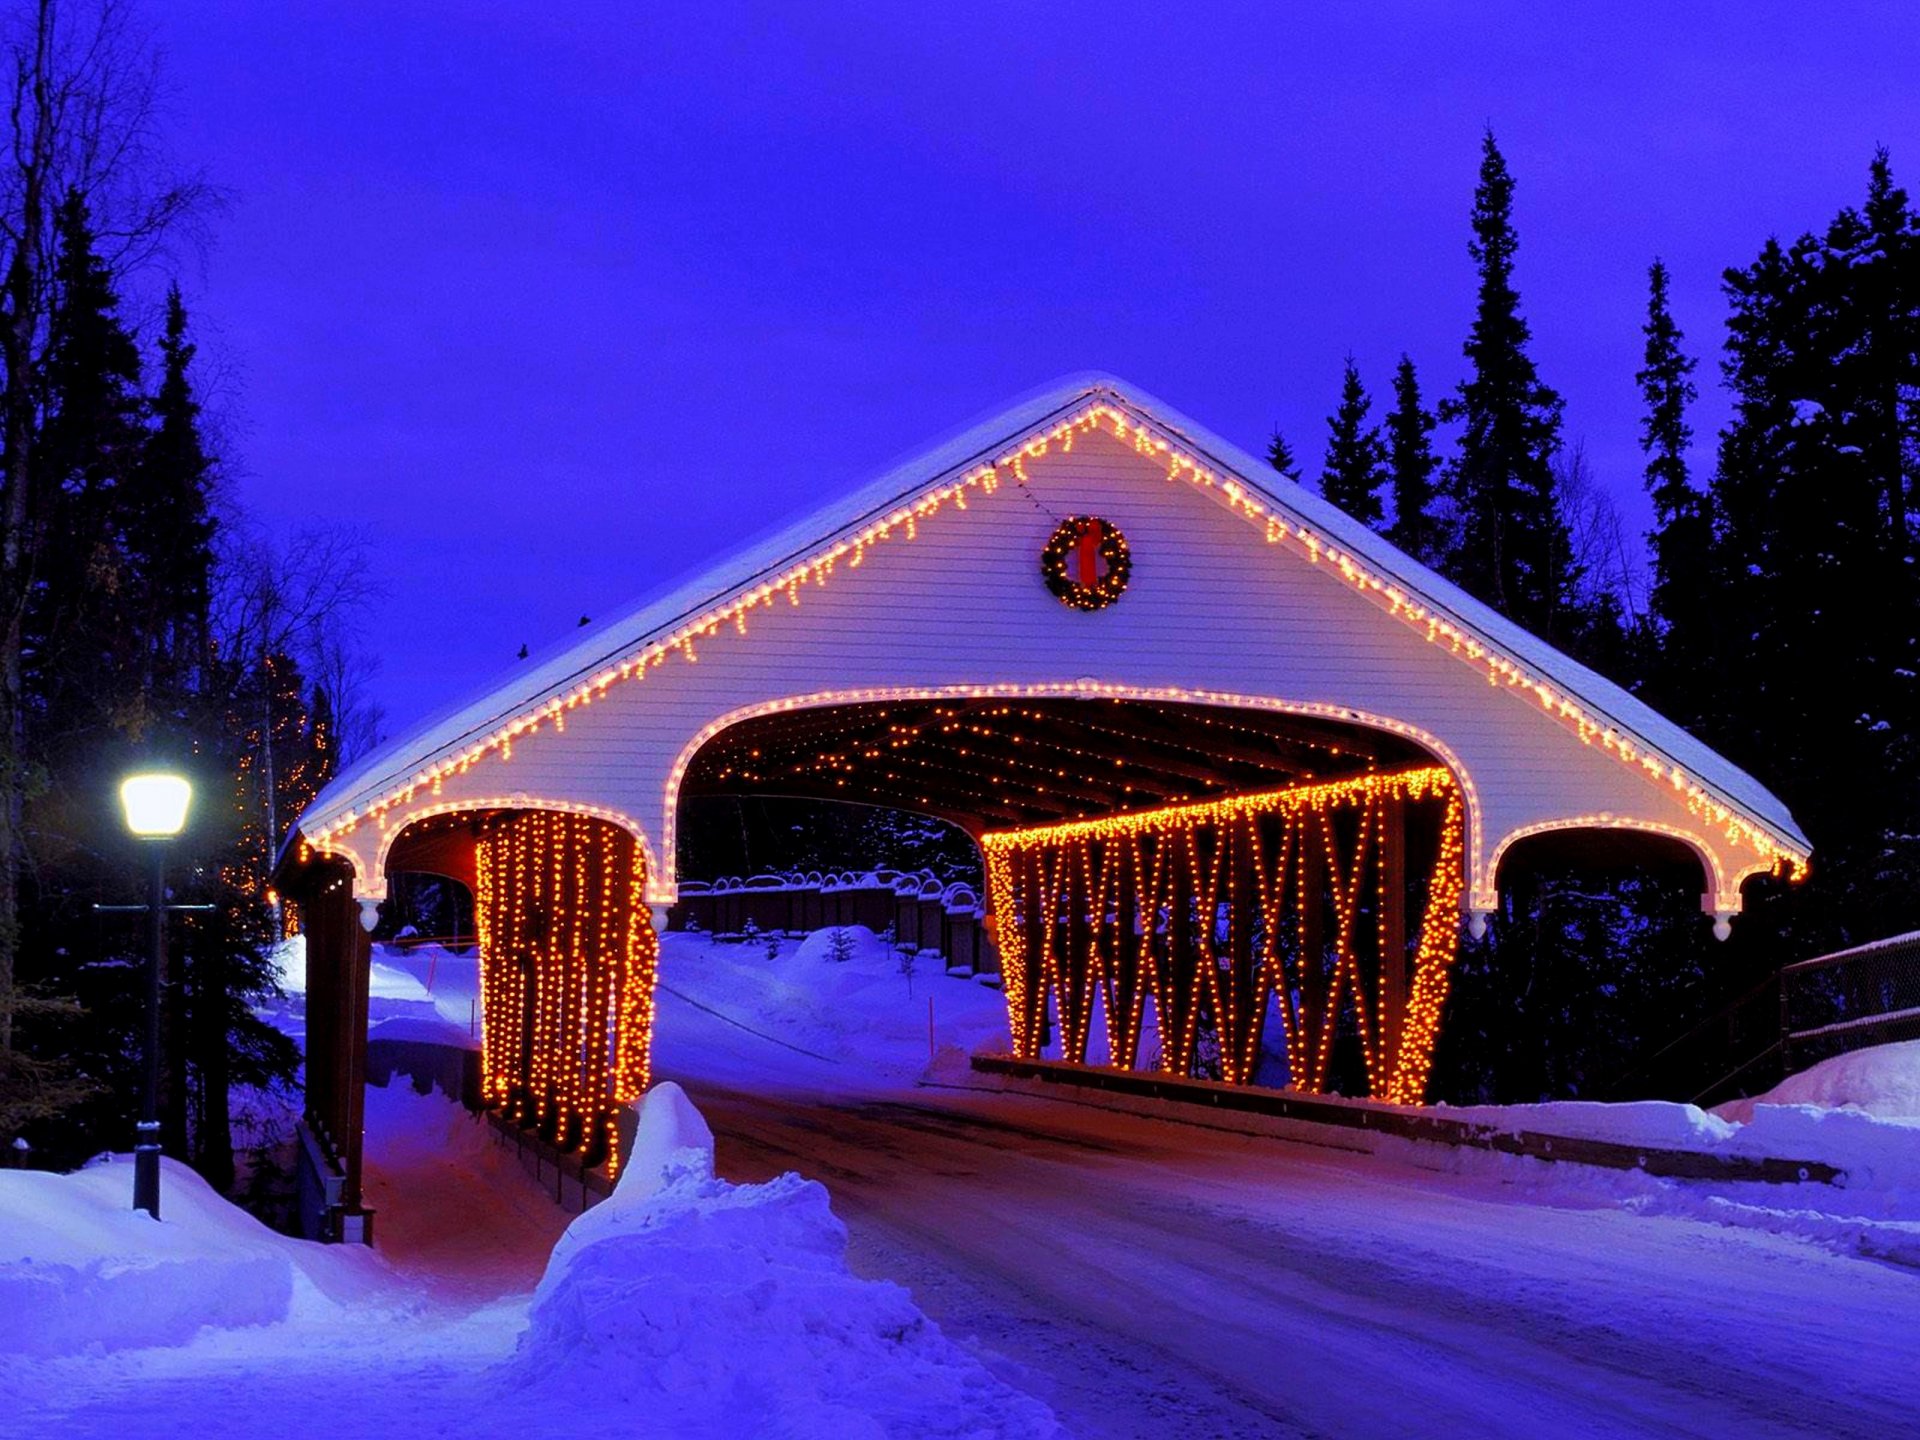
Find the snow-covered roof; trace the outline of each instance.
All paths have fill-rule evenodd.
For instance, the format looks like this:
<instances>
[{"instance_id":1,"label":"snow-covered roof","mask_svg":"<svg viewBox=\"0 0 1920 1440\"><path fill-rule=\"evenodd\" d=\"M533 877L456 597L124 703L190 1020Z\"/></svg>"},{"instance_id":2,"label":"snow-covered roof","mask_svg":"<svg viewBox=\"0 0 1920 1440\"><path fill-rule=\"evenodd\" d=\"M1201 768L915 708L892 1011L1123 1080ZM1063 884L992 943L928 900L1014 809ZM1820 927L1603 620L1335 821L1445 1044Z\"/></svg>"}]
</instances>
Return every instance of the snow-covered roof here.
<instances>
[{"instance_id":1,"label":"snow-covered roof","mask_svg":"<svg viewBox=\"0 0 1920 1440\"><path fill-rule=\"evenodd\" d=\"M1261 503L1320 533L1393 582L1433 613L1575 698L1597 720L1685 773L1729 807L1802 855L1811 845L1784 805L1758 781L1614 683L1568 657L1408 556L1313 492L1277 475L1270 466L1129 383L1104 373L1082 373L1041 388L968 425L867 483L636 603L613 620L570 637L569 643L517 667L473 698L378 748L337 777L303 814L299 829L312 834L346 813L364 808L445 755L456 753L510 720L566 693L589 677L726 601L971 468L1006 455L1018 442L1097 402L1109 405L1162 432L1238 483Z\"/></svg>"}]
</instances>

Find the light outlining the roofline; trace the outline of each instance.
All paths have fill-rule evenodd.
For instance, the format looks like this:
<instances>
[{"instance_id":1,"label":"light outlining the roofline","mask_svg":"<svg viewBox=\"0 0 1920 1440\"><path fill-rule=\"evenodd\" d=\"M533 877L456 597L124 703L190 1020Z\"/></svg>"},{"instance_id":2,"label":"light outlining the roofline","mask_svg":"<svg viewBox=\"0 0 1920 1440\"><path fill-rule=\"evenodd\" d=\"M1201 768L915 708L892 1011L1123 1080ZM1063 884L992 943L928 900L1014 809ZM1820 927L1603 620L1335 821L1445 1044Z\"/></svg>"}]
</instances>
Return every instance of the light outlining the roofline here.
<instances>
[{"instance_id":1,"label":"light outlining the roofline","mask_svg":"<svg viewBox=\"0 0 1920 1440\"><path fill-rule=\"evenodd\" d=\"M1264 528L1265 539L1339 575L1362 595L1449 653L1482 670L1489 684L1521 691L1545 713L1574 731L1583 744L1597 745L1659 786L1670 788L1689 811L1764 858L1767 868L1793 876L1804 871L1809 853L1725 805L1698 779L1653 747L1639 745L1484 638L1418 601L1328 538L1254 494L1245 482L1210 467L1139 418L1102 399L1051 425L1043 425L996 458L920 495L759 584L738 593L657 640L649 641L565 692L526 709L452 755L445 756L391 787L361 810L348 808L307 836L317 850L333 853L332 840L428 791L438 795L441 783L494 755L510 760L514 742L537 735L544 724L563 732L569 712L603 697L615 685L644 676L677 652L686 663L697 663L699 644L730 624L743 636L752 610L784 601L797 606L805 586L826 584L841 564L857 569L869 548L897 536L916 539L919 525L948 507L966 510L970 494L992 494L1008 475L1025 484L1027 463L1048 455L1056 445L1069 452L1077 437L1101 430L1165 466L1167 481L1183 481L1215 496L1241 517Z\"/></svg>"},{"instance_id":2,"label":"light outlining the roofline","mask_svg":"<svg viewBox=\"0 0 1920 1440\"><path fill-rule=\"evenodd\" d=\"M1715 918L1715 935L1723 940L1729 937L1731 918L1742 909L1741 886L1746 879L1773 869L1770 862L1763 859L1729 872L1703 837L1680 827L1603 812L1524 825L1503 836L1488 855L1479 880L1469 896L1469 909L1488 912L1498 907L1496 883L1501 860L1514 844L1530 837L1562 830L1610 830L1658 834L1684 843L1695 853L1710 880L1702 899L1702 910Z\"/></svg>"}]
</instances>

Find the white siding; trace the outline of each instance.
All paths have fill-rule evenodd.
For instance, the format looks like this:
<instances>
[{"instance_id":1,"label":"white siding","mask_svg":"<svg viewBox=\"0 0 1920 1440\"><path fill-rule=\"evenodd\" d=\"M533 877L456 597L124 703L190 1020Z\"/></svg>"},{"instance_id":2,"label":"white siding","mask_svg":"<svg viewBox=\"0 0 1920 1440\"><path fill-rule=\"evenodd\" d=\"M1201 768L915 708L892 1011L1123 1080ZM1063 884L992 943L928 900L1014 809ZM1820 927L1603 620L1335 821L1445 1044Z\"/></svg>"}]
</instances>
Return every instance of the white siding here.
<instances>
[{"instance_id":1,"label":"white siding","mask_svg":"<svg viewBox=\"0 0 1920 1440\"><path fill-rule=\"evenodd\" d=\"M1477 823L1469 839L1470 885L1484 904L1499 841L1516 830L1600 816L1689 834L1732 884L1760 858L1711 833L1674 793L1542 713L1527 693L1490 685L1485 676L1356 593L1335 573L1265 541L1259 529L1102 432L1028 465L1029 485L1008 483L922 522L912 542L902 532L869 550L857 569L842 563L828 582L752 614L744 637L729 626L699 645L697 664L678 657L566 717L566 724L515 742L511 759L488 758L407 806L340 838L362 861L364 890L380 891L378 842L426 808L512 797L606 807L636 821L660 864L671 867L669 775L692 738L717 717L764 702L856 688L1099 684L1219 692L1299 705L1345 707L1400 722L1433 736L1459 764L1477 800ZM1059 519L1078 513L1102 515L1127 534L1134 562L1131 587L1116 605L1094 614L1069 610L1046 591L1037 555ZM1738 908L1731 890L1710 899L1720 909ZM664 869L658 899L672 889Z\"/></svg>"}]
</instances>

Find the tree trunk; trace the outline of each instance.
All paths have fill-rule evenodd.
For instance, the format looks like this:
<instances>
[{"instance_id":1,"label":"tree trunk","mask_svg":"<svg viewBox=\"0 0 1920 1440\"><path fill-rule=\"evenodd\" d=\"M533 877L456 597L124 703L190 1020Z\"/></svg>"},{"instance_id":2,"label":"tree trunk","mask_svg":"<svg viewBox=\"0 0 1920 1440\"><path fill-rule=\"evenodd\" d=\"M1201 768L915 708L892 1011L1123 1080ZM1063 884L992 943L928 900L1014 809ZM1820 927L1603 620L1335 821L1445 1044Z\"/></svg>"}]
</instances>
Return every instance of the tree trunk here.
<instances>
[{"instance_id":1,"label":"tree trunk","mask_svg":"<svg viewBox=\"0 0 1920 1440\"><path fill-rule=\"evenodd\" d=\"M20 200L14 248L8 259L3 296L5 322L0 325L0 359L6 371L0 382L0 444L4 450L4 498L0 502L0 1078L11 1069L19 924L19 884L27 771L22 656L26 607L37 548L31 490L35 376L34 347L38 327L46 181L52 165L54 112L49 92L53 33L51 0L41 0L36 18L34 59L25 94L15 96L14 145Z\"/></svg>"}]
</instances>

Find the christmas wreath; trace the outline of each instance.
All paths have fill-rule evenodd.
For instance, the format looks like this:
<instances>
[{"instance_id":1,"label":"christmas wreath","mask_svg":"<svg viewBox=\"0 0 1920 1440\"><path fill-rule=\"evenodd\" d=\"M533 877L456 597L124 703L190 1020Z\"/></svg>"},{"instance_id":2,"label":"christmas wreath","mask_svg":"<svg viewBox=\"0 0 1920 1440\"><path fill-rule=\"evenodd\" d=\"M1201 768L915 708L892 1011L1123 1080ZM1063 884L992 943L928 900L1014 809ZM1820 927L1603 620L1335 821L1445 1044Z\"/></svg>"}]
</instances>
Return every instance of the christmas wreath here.
<instances>
[{"instance_id":1,"label":"christmas wreath","mask_svg":"<svg viewBox=\"0 0 1920 1440\"><path fill-rule=\"evenodd\" d=\"M1098 610L1115 602L1127 587L1131 568L1129 546L1120 531L1102 518L1076 515L1064 521L1051 536L1041 555L1041 569L1049 590L1064 603L1079 610Z\"/></svg>"}]
</instances>

